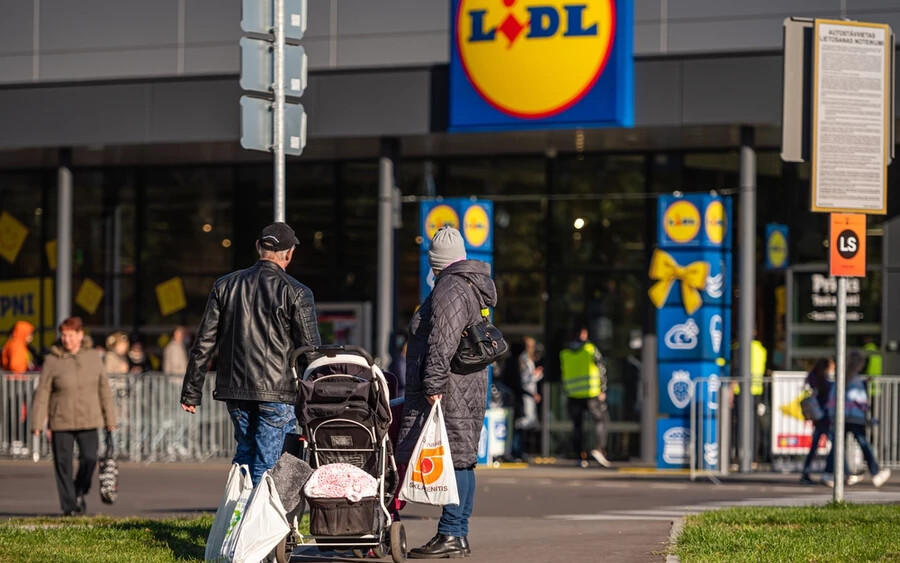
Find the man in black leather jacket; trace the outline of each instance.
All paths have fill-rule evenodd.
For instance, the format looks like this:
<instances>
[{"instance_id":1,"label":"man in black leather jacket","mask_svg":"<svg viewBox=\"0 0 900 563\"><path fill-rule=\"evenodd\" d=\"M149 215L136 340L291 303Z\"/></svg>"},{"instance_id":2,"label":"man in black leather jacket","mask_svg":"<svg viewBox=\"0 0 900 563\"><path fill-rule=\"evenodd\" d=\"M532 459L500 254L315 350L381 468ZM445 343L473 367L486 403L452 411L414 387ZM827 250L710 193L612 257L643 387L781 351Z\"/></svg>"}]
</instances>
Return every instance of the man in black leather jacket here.
<instances>
[{"instance_id":1,"label":"man in black leather jacket","mask_svg":"<svg viewBox=\"0 0 900 563\"><path fill-rule=\"evenodd\" d=\"M293 230L286 223L274 223L263 229L256 244L261 259L252 267L226 275L215 282L190 355L181 395L182 409L193 414L201 402L203 383L211 357L218 344L219 352L214 399L225 401L235 427L237 449L233 462L248 465L254 485L258 483L262 474L274 465L281 453L284 437L295 428L294 405L297 393L289 363L292 350L301 346L318 346L320 341L313 295L310 289L286 273L285 269L292 259L295 245L299 243Z\"/></svg>"}]
</instances>

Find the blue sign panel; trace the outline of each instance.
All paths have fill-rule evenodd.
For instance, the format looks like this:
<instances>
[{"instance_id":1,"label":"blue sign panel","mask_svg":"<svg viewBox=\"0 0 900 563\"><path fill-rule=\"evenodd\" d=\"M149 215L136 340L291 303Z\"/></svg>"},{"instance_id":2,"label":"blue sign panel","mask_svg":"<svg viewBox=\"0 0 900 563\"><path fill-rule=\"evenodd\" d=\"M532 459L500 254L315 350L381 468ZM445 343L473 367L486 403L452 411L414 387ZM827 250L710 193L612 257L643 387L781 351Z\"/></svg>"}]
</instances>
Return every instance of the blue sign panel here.
<instances>
[{"instance_id":1,"label":"blue sign panel","mask_svg":"<svg viewBox=\"0 0 900 563\"><path fill-rule=\"evenodd\" d=\"M698 407L698 416L713 416L718 407L718 385L703 381L701 385L695 387L693 381L699 378L709 378L724 377L726 368L718 366L715 362L665 362L658 365L659 380L659 413L672 416L685 417L690 416L690 403L694 392L700 393L698 400L702 402Z\"/></svg>"},{"instance_id":2,"label":"blue sign panel","mask_svg":"<svg viewBox=\"0 0 900 563\"><path fill-rule=\"evenodd\" d=\"M768 224L766 227L766 238L765 257L766 269L771 270L778 270L786 268L789 263L789 229L787 225L777 224Z\"/></svg>"},{"instance_id":3,"label":"blue sign panel","mask_svg":"<svg viewBox=\"0 0 900 563\"><path fill-rule=\"evenodd\" d=\"M650 294L657 307L678 306L684 308L684 297L686 292L695 305L731 305L731 267L732 255L729 250L655 250L650 272L651 279L655 282Z\"/></svg>"},{"instance_id":4,"label":"blue sign panel","mask_svg":"<svg viewBox=\"0 0 900 563\"><path fill-rule=\"evenodd\" d=\"M502 2L495 0L453 0L451 4L450 87L449 130L455 131L566 128L600 126L631 127L634 121L633 39L633 0L519 0Z\"/></svg>"},{"instance_id":5,"label":"blue sign panel","mask_svg":"<svg viewBox=\"0 0 900 563\"><path fill-rule=\"evenodd\" d=\"M660 220L659 239L659 248L731 248L732 242L731 218L732 212L731 199L703 194L689 194L680 197L672 196L663 196L658 199L658 211Z\"/></svg>"},{"instance_id":6,"label":"blue sign panel","mask_svg":"<svg viewBox=\"0 0 900 563\"><path fill-rule=\"evenodd\" d=\"M688 468L690 461L690 424L688 418L657 419L657 468Z\"/></svg>"},{"instance_id":7,"label":"blue sign panel","mask_svg":"<svg viewBox=\"0 0 900 563\"><path fill-rule=\"evenodd\" d=\"M659 342L658 357L659 361L672 360L714 360L718 358L730 359L730 332L731 326L730 309L714 307L704 307L692 315L687 315L683 308L667 307L657 313L657 326Z\"/></svg>"}]
</instances>

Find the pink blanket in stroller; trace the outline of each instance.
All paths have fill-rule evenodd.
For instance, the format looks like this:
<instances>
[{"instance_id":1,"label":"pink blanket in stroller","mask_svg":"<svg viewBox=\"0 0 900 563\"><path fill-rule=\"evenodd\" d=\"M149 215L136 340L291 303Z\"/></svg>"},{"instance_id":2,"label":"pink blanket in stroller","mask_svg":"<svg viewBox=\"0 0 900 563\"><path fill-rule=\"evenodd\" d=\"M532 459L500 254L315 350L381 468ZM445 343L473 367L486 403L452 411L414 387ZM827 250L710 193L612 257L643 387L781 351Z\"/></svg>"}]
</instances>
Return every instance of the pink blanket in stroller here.
<instances>
[{"instance_id":1,"label":"pink blanket in stroller","mask_svg":"<svg viewBox=\"0 0 900 563\"><path fill-rule=\"evenodd\" d=\"M356 466L343 463L333 463L317 468L304 486L304 494L310 498L345 498L355 503L365 497L378 496L378 490L377 479Z\"/></svg>"}]
</instances>

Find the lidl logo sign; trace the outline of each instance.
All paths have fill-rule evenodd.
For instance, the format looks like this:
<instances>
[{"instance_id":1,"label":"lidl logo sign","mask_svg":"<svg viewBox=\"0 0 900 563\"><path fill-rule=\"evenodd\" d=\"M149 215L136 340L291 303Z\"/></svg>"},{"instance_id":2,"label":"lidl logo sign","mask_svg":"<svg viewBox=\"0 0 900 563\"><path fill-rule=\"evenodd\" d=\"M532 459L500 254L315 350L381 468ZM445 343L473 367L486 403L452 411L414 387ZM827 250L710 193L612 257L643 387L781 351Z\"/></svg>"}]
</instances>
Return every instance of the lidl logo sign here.
<instances>
[{"instance_id":1,"label":"lidl logo sign","mask_svg":"<svg viewBox=\"0 0 900 563\"><path fill-rule=\"evenodd\" d=\"M628 126L633 124L632 0L454 0L452 17L450 129L463 130L615 125Z\"/></svg>"},{"instance_id":2,"label":"lidl logo sign","mask_svg":"<svg viewBox=\"0 0 900 563\"><path fill-rule=\"evenodd\" d=\"M678 200L670 205L665 211L663 219L663 225L665 232L672 241L679 243L688 243L694 240L700 231L700 215L698 209L692 202L685 200Z\"/></svg>"}]
</instances>

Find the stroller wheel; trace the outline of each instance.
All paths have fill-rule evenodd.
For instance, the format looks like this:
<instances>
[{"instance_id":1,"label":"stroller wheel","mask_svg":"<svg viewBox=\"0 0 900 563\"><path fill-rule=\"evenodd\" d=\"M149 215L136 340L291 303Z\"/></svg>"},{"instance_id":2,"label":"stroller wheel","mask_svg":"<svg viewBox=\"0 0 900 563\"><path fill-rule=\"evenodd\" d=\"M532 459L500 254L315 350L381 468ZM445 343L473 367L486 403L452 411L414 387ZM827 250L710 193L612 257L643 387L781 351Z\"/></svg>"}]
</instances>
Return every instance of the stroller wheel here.
<instances>
[{"instance_id":1,"label":"stroller wheel","mask_svg":"<svg viewBox=\"0 0 900 563\"><path fill-rule=\"evenodd\" d=\"M288 541L292 534L289 532L278 544L275 549L275 558L277 563L290 563L294 545L293 541L289 542Z\"/></svg>"},{"instance_id":2,"label":"stroller wheel","mask_svg":"<svg viewBox=\"0 0 900 563\"><path fill-rule=\"evenodd\" d=\"M368 554L368 549L365 550L358 548L352 550L354 557L359 558L366 558Z\"/></svg>"},{"instance_id":3,"label":"stroller wheel","mask_svg":"<svg viewBox=\"0 0 900 563\"><path fill-rule=\"evenodd\" d=\"M390 528L390 543L392 560L396 563L405 563L408 553L407 539L404 525L400 522L393 522Z\"/></svg>"}]
</instances>

